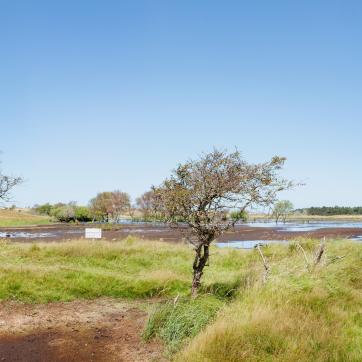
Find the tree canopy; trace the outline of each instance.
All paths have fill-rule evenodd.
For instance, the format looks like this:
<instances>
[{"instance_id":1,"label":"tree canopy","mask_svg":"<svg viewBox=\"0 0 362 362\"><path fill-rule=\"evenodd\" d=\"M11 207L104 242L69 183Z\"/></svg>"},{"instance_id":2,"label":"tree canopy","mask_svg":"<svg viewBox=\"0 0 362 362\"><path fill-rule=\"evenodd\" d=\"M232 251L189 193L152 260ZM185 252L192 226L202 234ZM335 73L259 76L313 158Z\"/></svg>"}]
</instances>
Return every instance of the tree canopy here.
<instances>
[{"instance_id":1,"label":"tree canopy","mask_svg":"<svg viewBox=\"0 0 362 362\"><path fill-rule=\"evenodd\" d=\"M291 182L282 178L278 174L286 159L275 155L270 161L258 164L249 164L243 159L238 151L230 153L215 149L211 152L202 155L196 160L191 160L178 166L173 172L170 178L166 179L160 186L154 188L157 211L164 216L165 220L172 224L187 224L187 238L194 247L196 254L193 266L194 272L194 278L191 292L196 295L203 269L209 259L209 244L223 232L231 228L237 220L227 217L228 211L233 210L244 212L248 207L257 206L269 206L275 202L277 193L293 186Z\"/></svg>"}]
</instances>

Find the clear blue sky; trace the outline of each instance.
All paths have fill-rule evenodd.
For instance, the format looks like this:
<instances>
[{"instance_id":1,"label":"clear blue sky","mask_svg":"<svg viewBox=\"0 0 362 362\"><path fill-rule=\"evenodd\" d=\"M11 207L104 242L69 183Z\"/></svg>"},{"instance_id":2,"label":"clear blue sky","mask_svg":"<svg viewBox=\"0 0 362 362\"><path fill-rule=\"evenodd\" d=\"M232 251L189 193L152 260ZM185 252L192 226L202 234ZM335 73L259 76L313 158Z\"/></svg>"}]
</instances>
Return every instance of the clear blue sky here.
<instances>
[{"instance_id":1,"label":"clear blue sky","mask_svg":"<svg viewBox=\"0 0 362 362\"><path fill-rule=\"evenodd\" d=\"M99 191L121 189L135 197L167 176L176 164L215 146L232 149L236 145L250 162L264 161L276 154L288 157L284 175L305 182L306 186L285 195L298 207L314 205L362 205L362 1L352 1L148 1L34 1L0 0L0 143L2 167L5 172L22 175L27 181L13 193L16 204L25 206L37 203L75 200L84 204Z\"/></svg>"}]
</instances>

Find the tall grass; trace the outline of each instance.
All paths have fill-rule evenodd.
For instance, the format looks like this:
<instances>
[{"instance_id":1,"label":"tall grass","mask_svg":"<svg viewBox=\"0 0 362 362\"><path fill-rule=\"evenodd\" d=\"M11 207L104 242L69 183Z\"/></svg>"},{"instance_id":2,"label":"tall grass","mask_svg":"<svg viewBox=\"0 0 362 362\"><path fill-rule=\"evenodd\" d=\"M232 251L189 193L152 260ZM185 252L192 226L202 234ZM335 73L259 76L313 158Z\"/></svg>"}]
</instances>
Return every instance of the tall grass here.
<instances>
[{"instance_id":1,"label":"tall grass","mask_svg":"<svg viewBox=\"0 0 362 362\"><path fill-rule=\"evenodd\" d=\"M149 340L154 337L158 337L164 340L167 345L169 354L177 351L187 339L190 339L198 334L215 316L217 312L224 304L221 300L210 295L206 295L194 300L185 299L175 302L169 301L163 304L154 311L149 320L144 333L145 340Z\"/></svg>"},{"instance_id":2,"label":"tall grass","mask_svg":"<svg viewBox=\"0 0 362 362\"><path fill-rule=\"evenodd\" d=\"M176 361L223 361L227 362L246 361L362 361L362 246L344 241L336 241L327 245L327 259L320 265L310 271L306 270L304 258L294 246L285 247L275 246L268 249L267 254L272 264L272 273L266 285L256 284L241 294L220 313L216 321L210 325L176 356ZM310 260L313 260L313 242L309 241L303 244ZM346 256L333 262L335 256Z\"/></svg>"},{"instance_id":3,"label":"tall grass","mask_svg":"<svg viewBox=\"0 0 362 362\"><path fill-rule=\"evenodd\" d=\"M87 299L103 296L131 298L147 298L157 296L163 296L188 295L191 281L191 266L193 251L182 245L172 245L160 242L141 241L130 238L117 242L83 240L57 243L17 244L4 243L0 247L0 299L12 299L29 302L67 301L80 298ZM213 271L206 274L205 287L209 290L217 290L221 284L226 293L235 286L235 282L240 278L240 269L243 261L229 263L227 256L224 260L221 255L229 253L224 252L215 254Z\"/></svg>"},{"instance_id":4,"label":"tall grass","mask_svg":"<svg viewBox=\"0 0 362 362\"><path fill-rule=\"evenodd\" d=\"M299 240L310 265L306 266L306 260L298 244L272 245L262 248L270 266L270 274L266 283L262 283L263 265L256 250L249 251L211 248L210 266L205 271L201 294L195 301L189 298L193 251L185 245L174 245L151 241L140 241L132 238L117 242L83 240L58 243L16 244L0 243L0 299L7 300L11 299L28 302L66 301L81 298L86 299L108 296L134 299L138 298L161 297L162 301L151 316L144 334L147 339L158 337L166 343L168 351L176 361L226 361L362 361L362 245L344 240L327 241L326 254L318 265L313 265L314 254L319 241L303 239ZM178 301L174 304L173 299L178 295Z\"/></svg>"}]
</instances>

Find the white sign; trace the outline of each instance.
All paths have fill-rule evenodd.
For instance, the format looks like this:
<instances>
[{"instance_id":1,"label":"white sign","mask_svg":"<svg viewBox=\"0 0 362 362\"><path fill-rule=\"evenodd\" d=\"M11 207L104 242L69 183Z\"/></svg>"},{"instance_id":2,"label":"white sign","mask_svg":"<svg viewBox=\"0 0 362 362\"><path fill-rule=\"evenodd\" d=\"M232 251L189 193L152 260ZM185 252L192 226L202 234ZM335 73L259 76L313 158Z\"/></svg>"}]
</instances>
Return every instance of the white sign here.
<instances>
[{"instance_id":1,"label":"white sign","mask_svg":"<svg viewBox=\"0 0 362 362\"><path fill-rule=\"evenodd\" d=\"M95 239L99 239L102 238L102 229L98 228L86 228L85 231L85 238Z\"/></svg>"}]
</instances>

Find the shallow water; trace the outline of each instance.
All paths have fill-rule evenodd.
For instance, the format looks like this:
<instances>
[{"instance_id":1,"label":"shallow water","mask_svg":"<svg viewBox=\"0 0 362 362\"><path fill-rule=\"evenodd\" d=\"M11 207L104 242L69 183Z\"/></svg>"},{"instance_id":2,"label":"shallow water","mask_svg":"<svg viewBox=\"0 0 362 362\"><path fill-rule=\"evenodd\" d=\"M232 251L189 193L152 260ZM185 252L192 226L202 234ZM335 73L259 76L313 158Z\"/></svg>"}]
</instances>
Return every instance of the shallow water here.
<instances>
[{"instance_id":1,"label":"shallow water","mask_svg":"<svg viewBox=\"0 0 362 362\"><path fill-rule=\"evenodd\" d=\"M265 245L275 243L282 243L289 242L286 240L248 240L244 241L240 241L220 242L216 243L216 246L220 248L227 248L246 249L252 249L256 247L258 245Z\"/></svg>"},{"instance_id":2,"label":"shallow water","mask_svg":"<svg viewBox=\"0 0 362 362\"><path fill-rule=\"evenodd\" d=\"M40 233L18 232L13 232L9 233L5 232L0 232L0 238L41 238L52 237L56 235L48 232Z\"/></svg>"},{"instance_id":3,"label":"shallow water","mask_svg":"<svg viewBox=\"0 0 362 362\"><path fill-rule=\"evenodd\" d=\"M44 238L49 238L54 237L59 235L76 234L83 234L84 230L79 229L81 230L73 230L49 232L30 232L16 231L4 232L0 232L0 238L23 238L27 239Z\"/></svg>"},{"instance_id":4,"label":"shallow water","mask_svg":"<svg viewBox=\"0 0 362 362\"><path fill-rule=\"evenodd\" d=\"M278 229L278 231L285 232L311 231L326 228L362 228L362 222L349 222L343 221L339 222L331 221L322 221L300 222L292 222L280 223L276 224L276 223L272 221L268 221L262 222L254 222L246 223L245 225L253 227L268 228L273 227Z\"/></svg>"}]
</instances>

